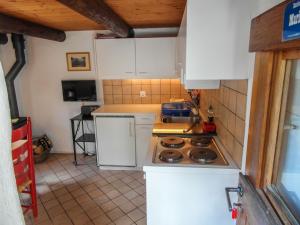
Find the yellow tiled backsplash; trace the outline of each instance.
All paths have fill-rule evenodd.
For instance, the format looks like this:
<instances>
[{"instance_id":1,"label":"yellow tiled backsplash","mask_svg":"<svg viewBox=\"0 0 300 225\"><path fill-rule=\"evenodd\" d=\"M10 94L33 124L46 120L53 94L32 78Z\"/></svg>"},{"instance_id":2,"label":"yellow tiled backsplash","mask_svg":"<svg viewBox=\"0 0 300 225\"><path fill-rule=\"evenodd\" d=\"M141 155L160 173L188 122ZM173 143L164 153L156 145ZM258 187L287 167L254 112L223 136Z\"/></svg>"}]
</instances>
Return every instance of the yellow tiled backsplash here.
<instances>
[{"instance_id":1,"label":"yellow tiled backsplash","mask_svg":"<svg viewBox=\"0 0 300 225\"><path fill-rule=\"evenodd\" d=\"M180 84L180 80L176 79L146 79L142 80L136 79L130 80L103 80L103 84L104 102L106 104L157 104L165 102L169 102L171 98L175 98L179 99L181 98L189 100L190 98L184 87ZM146 97L140 97L140 91L146 91Z\"/></svg>"},{"instance_id":2,"label":"yellow tiled backsplash","mask_svg":"<svg viewBox=\"0 0 300 225\"><path fill-rule=\"evenodd\" d=\"M239 167L241 167L243 149L245 130L246 105L247 97L247 92L248 80L233 80L231 81L222 81L220 89L212 90L202 90L200 100L200 109L203 114L207 117L207 110L210 104L212 106L216 117L215 120L218 135L222 143Z\"/></svg>"}]
</instances>

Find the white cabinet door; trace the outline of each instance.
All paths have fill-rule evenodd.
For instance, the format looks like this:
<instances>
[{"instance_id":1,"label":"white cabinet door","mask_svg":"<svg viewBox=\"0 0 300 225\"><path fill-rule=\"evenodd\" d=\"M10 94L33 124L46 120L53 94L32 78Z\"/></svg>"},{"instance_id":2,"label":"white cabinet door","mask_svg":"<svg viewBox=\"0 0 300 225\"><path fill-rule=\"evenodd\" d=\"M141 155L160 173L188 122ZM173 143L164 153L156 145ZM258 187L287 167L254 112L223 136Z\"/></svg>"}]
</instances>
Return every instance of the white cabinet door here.
<instances>
[{"instance_id":1,"label":"white cabinet door","mask_svg":"<svg viewBox=\"0 0 300 225\"><path fill-rule=\"evenodd\" d=\"M219 88L219 80L236 79L247 79L249 75L250 55L248 52L250 25L251 25L251 16L253 12L254 1L240 0L225 0L218 2L217 7L214 1L196 0L188 0L186 6L185 13L184 13L177 39L177 73L182 75L182 83L188 88L199 88L203 89L208 88ZM212 10L216 16L211 15Z\"/></svg>"},{"instance_id":2,"label":"white cabinet door","mask_svg":"<svg viewBox=\"0 0 300 225\"><path fill-rule=\"evenodd\" d=\"M136 159L135 136L135 128L134 117L96 117L96 125L97 159L98 165L103 166L136 166Z\"/></svg>"},{"instance_id":3,"label":"white cabinet door","mask_svg":"<svg viewBox=\"0 0 300 225\"><path fill-rule=\"evenodd\" d=\"M140 168L144 166L145 159L146 159L150 144L151 140L152 134L153 125L136 125L136 140L137 158L137 166Z\"/></svg>"},{"instance_id":4,"label":"white cabinet door","mask_svg":"<svg viewBox=\"0 0 300 225\"><path fill-rule=\"evenodd\" d=\"M186 80L215 80L238 79L247 79L249 71L250 55L248 51L252 9L253 5L253 1L241 0L228 0L218 1L217 6L214 1L200 0L191 0L187 2L187 16L186 69ZM212 16L211 11L215 15L219 16Z\"/></svg>"},{"instance_id":5,"label":"white cabinet door","mask_svg":"<svg viewBox=\"0 0 300 225\"><path fill-rule=\"evenodd\" d=\"M176 57L175 51L176 49L176 38L136 38L136 75L142 77L153 77L157 76L164 77L176 77L175 63Z\"/></svg>"},{"instance_id":6,"label":"white cabinet door","mask_svg":"<svg viewBox=\"0 0 300 225\"><path fill-rule=\"evenodd\" d=\"M100 79L109 79L130 78L134 78L135 74L135 39L96 39L95 42L97 62L97 66Z\"/></svg>"}]
</instances>

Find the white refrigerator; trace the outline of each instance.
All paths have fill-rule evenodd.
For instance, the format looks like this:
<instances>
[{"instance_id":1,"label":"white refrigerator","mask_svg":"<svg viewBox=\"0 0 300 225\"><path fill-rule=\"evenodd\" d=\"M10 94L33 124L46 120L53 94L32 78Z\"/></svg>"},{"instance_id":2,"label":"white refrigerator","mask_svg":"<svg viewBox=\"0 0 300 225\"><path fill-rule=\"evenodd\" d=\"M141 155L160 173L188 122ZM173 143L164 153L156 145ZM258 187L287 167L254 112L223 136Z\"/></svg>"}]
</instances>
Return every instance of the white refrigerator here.
<instances>
[{"instance_id":1,"label":"white refrigerator","mask_svg":"<svg viewBox=\"0 0 300 225\"><path fill-rule=\"evenodd\" d=\"M95 118L96 134L97 156L97 166L113 166L132 167L136 167L136 154L135 131L135 121L133 116L98 116Z\"/></svg>"}]
</instances>

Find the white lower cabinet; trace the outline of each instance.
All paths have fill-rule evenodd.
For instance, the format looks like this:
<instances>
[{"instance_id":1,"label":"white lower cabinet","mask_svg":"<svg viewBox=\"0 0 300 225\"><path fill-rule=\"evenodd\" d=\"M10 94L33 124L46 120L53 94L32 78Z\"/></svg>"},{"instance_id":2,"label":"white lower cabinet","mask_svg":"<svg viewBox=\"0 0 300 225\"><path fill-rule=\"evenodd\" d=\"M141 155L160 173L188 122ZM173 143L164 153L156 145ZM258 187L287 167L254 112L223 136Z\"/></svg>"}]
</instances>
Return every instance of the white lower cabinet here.
<instances>
[{"instance_id":1,"label":"white lower cabinet","mask_svg":"<svg viewBox=\"0 0 300 225\"><path fill-rule=\"evenodd\" d=\"M138 168L142 168L145 164L145 160L148 152L151 140L153 125L136 125L136 136L137 162L137 166Z\"/></svg>"},{"instance_id":2,"label":"white lower cabinet","mask_svg":"<svg viewBox=\"0 0 300 225\"><path fill-rule=\"evenodd\" d=\"M183 167L169 166L159 167L155 166L145 166L144 170L146 174L147 225L235 225L235 221L231 217L228 207L225 191L225 187L236 187L238 184L238 179L239 169L231 169L203 168ZM237 202L237 194L230 197L233 202Z\"/></svg>"}]
</instances>

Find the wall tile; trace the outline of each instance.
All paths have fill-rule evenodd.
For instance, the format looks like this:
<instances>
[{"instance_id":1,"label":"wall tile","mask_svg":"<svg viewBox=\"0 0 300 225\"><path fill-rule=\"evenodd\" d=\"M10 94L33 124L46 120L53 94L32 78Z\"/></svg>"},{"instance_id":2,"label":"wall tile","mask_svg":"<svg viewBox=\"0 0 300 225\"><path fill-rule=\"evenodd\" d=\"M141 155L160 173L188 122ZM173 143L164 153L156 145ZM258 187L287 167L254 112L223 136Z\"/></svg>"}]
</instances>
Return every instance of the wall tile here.
<instances>
[{"instance_id":1,"label":"wall tile","mask_svg":"<svg viewBox=\"0 0 300 225\"><path fill-rule=\"evenodd\" d=\"M238 80L237 82L237 86L236 90L241 93L245 95L247 95L248 85L248 81L246 80Z\"/></svg>"},{"instance_id":2,"label":"wall tile","mask_svg":"<svg viewBox=\"0 0 300 225\"><path fill-rule=\"evenodd\" d=\"M160 79L161 85L165 85L163 84L167 85L170 85L171 84L171 80L169 79L162 79L161 81Z\"/></svg>"},{"instance_id":3,"label":"wall tile","mask_svg":"<svg viewBox=\"0 0 300 225\"><path fill-rule=\"evenodd\" d=\"M246 110L247 92L247 88L248 80L227 80L225 81L221 81L221 87L216 90L201 90L200 105L200 109L203 114L207 117L207 109L210 104L212 105L216 116L215 121L217 128L217 133L221 141L227 150L239 167L241 167L241 163L243 151L243 147L245 132L245 118Z\"/></svg>"},{"instance_id":4,"label":"wall tile","mask_svg":"<svg viewBox=\"0 0 300 225\"><path fill-rule=\"evenodd\" d=\"M161 92L160 88L161 88L160 84L152 84L151 87L151 91L152 95L159 95Z\"/></svg>"},{"instance_id":5,"label":"wall tile","mask_svg":"<svg viewBox=\"0 0 300 225\"><path fill-rule=\"evenodd\" d=\"M111 85L112 85L112 80L103 80L103 84L104 86Z\"/></svg>"},{"instance_id":6,"label":"wall tile","mask_svg":"<svg viewBox=\"0 0 300 225\"><path fill-rule=\"evenodd\" d=\"M132 104L132 96L130 95L123 95L123 104Z\"/></svg>"},{"instance_id":7,"label":"wall tile","mask_svg":"<svg viewBox=\"0 0 300 225\"><path fill-rule=\"evenodd\" d=\"M142 98L141 99L142 104L151 104L152 100L151 102L151 96L147 96Z\"/></svg>"},{"instance_id":8,"label":"wall tile","mask_svg":"<svg viewBox=\"0 0 300 225\"><path fill-rule=\"evenodd\" d=\"M171 84L171 86L170 93L173 94L179 94L180 96L180 92L181 88L180 84Z\"/></svg>"},{"instance_id":9,"label":"wall tile","mask_svg":"<svg viewBox=\"0 0 300 225\"><path fill-rule=\"evenodd\" d=\"M169 102L171 97L170 95L161 95L161 103Z\"/></svg>"},{"instance_id":10,"label":"wall tile","mask_svg":"<svg viewBox=\"0 0 300 225\"><path fill-rule=\"evenodd\" d=\"M133 79L132 81L132 85L141 84L142 84L142 81L139 79Z\"/></svg>"},{"instance_id":11,"label":"wall tile","mask_svg":"<svg viewBox=\"0 0 300 225\"><path fill-rule=\"evenodd\" d=\"M113 95L113 100L114 104L122 104L123 102L123 96L121 95Z\"/></svg>"},{"instance_id":12,"label":"wall tile","mask_svg":"<svg viewBox=\"0 0 300 225\"><path fill-rule=\"evenodd\" d=\"M122 95L122 86L118 85L119 86L112 86L113 91L113 95Z\"/></svg>"},{"instance_id":13,"label":"wall tile","mask_svg":"<svg viewBox=\"0 0 300 225\"><path fill-rule=\"evenodd\" d=\"M190 97L184 87L180 84L180 80L176 79L142 79L133 79L131 80L103 80L102 84L103 86L104 100L105 104L138 104L142 103L147 104L158 104L162 102L168 102L172 98L182 98L190 101ZM140 98L140 91L142 90L146 91L146 98ZM120 94L122 97L121 99Z\"/></svg>"},{"instance_id":14,"label":"wall tile","mask_svg":"<svg viewBox=\"0 0 300 225\"><path fill-rule=\"evenodd\" d=\"M161 80L159 79L151 79L151 83L152 85L155 84L159 84L160 86Z\"/></svg>"},{"instance_id":15,"label":"wall tile","mask_svg":"<svg viewBox=\"0 0 300 225\"><path fill-rule=\"evenodd\" d=\"M142 84L141 89L142 91L146 91L146 95L151 95L151 84Z\"/></svg>"},{"instance_id":16,"label":"wall tile","mask_svg":"<svg viewBox=\"0 0 300 225\"><path fill-rule=\"evenodd\" d=\"M139 95L132 95L132 103L135 104L141 104L141 99Z\"/></svg>"},{"instance_id":17,"label":"wall tile","mask_svg":"<svg viewBox=\"0 0 300 225\"><path fill-rule=\"evenodd\" d=\"M105 95L104 98L105 104L113 104L113 95Z\"/></svg>"},{"instance_id":18,"label":"wall tile","mask_svg":"<svg viewBox=\"0 0 300 225\"><path fill-rule=\"evenodd\" d=\"M132 80L122 80L122 84L123 86L126 85L131 85L132 84Z\"/></svg>"},{"instance_id":19,"label":"wall tile","mask_svg":"<svg viewBox=\"0 0 300 225\"><path fill-rule=\"evenodd\" d=\"M245 126L245 121L244 121L238 117L236 116L235 128L235 132L234 133L237 140L240 144L243 144L244 142Z\"/></svg>"},{"instance_id":20,"label":"wall tile","mask_svg":"<svg viewBox=\"0 0 300 225\"><path fill-rule=\"evenodd\" d=\"M171 96L170 97L174 99L181 99L181 97L180 93L178 94L171 94Z\"/></svg>"},{"instance_id":21,"label":"wall tile","mask_svg":"<svg viewBox=\"0 0 300 225\"><path fill-rule=\"evenodd\" d=\"M141 84L133 84L132 87L132 94L135 95L140 95L141 88Z\"/></svg>"},{"instance_id":22,"label":"wall tile","mask_svg":"<svg viewBox=\"0 0 300 225\"><path fill-rule=\"evenodd\" d=\"M233 135L226 129L224 131L225 136L223 141L224 141L226 149L228 150L231 155L232 155L236 154L234 152L234 144L235 140Z\"/></svg>"},{"instance_id":23,"label":"wall tile","mask_svg":"<svg viewBox=\"0 0 300 225\"><path fill-rule=\"evenodd\" d=\"M132 85L123 85L122 87L122 91L123 95L131 95L132 93Z\"/></svg>"},{"instance_id":24,"label":"wall tile","mask_svg":"<svg viewBox=\"0 0 300 225\"><path fill-rule=\"evenodd\" d=\"M236 118L235 114L230 111L228 111L228 130L229 130L231 134L235 134L236 128Z\"/></svg>"},{"instance_id":25,"label":"wall tile","mask_svg":"<svg viewBox=\"0 0 300 225\"><path fill-rule=\"evenodd\" d=\"M228 80L225 84L225 86L231 89L236 90L237 90L238 80Z\"/></svg>"},{"instance_id":26,"label":"wall tile","mask_svg":"<svg viewBox=\"0 0 300 225\"><path fill-rule=\"evenodd\" d=\"M112 85L122 85L122 80L112 80Z\"/></svg>"},{"instance_id":27,"label":"wall tile","mask_svg":"<svg viewBox=\"0 0 300 225\"><path fill-rule=\"evenodd\" d=\"M229 93L229 105L228 107L231 112L236 113L236 106L237 98L237 94L234 90L230 90Z\"/></svg>"},{"instance_id":28,"label":"wall tile","mask_svg":"<svg viewBox=\"0 0 300 225\"><path fill-rule=\"evenodd\" d=\"M161 99L160 95L152 95L151 102L152 100L152 104L160 104L161 103Z\"/></svg>"},{"instance_id":29,"label":"wall tile","mask_svg":"<svg viewBox=\"0 0 300 225\"><path fill-rule=\"evenodd\" d=\"M229 107L229 103L230 93L230 89L225 87L224 86L223 95L223 103L228 109Z\"/></svg>"},{"instance_id":30,"label":"wall tile","mask_svg":"<svg viewBox=\"0 0 300 225\"><path fill-rule=\"evenodd\" d=\"M103 91L105 95L112 95L113 94L113 90L112 86L103 86Z\"/></svg>"},{"instance_id":31,"label":"wall tile","mask_svg":"<svg viewBox=\"0 0 300 225\"><path fill-rule=\"evenodd\" d=\"M236 141L234 143L234 154L232 154L232 157L235 162L238 166L240 169L242 164L243 147L241 144Z\"/></svg>"},{"instance_id":32,"label":"wall tile","mask_svg":"<svg viewBox=\"0 0 300 225\"><path fill-rule=\"evenodd\" d=\"M142 86L144 84L149 84L150 86L151 82L151 79L145 79L141 80L141 82Z\"/></svg>"},{"instance_id":33,"label":"wall tile","mask_svg":"<svg viewBox=\"0 0 300 225\"><path fill-rule=\"evenodd\" d=\"M168 95L166 94L170 95L171 93L170 89L170 87L171 89L170 84L166 83L167 84L162 83L161 86L161 94L164 95Z\"/></svg>"},{"instance_id":34,"label":"wall tile","mask_svg":"<svg viewBox=\"0 0 300 225\"><path fill-rule=\"evenodd\" d=\"M246 96L242 94L238 93L237 96L236 114L242 119L245 120L246 112Z\"/></svg>"},{"instance_id":35,"label":"wall tile","mask_svg":"<svg viewBox=\"0 0 300 225\"><path fill-rule=\"evenodd\" d=\"M178 79L171 79L170 82L171 80L171 85L180 85L180 80Z\"/></svg>"}]
</instances>

